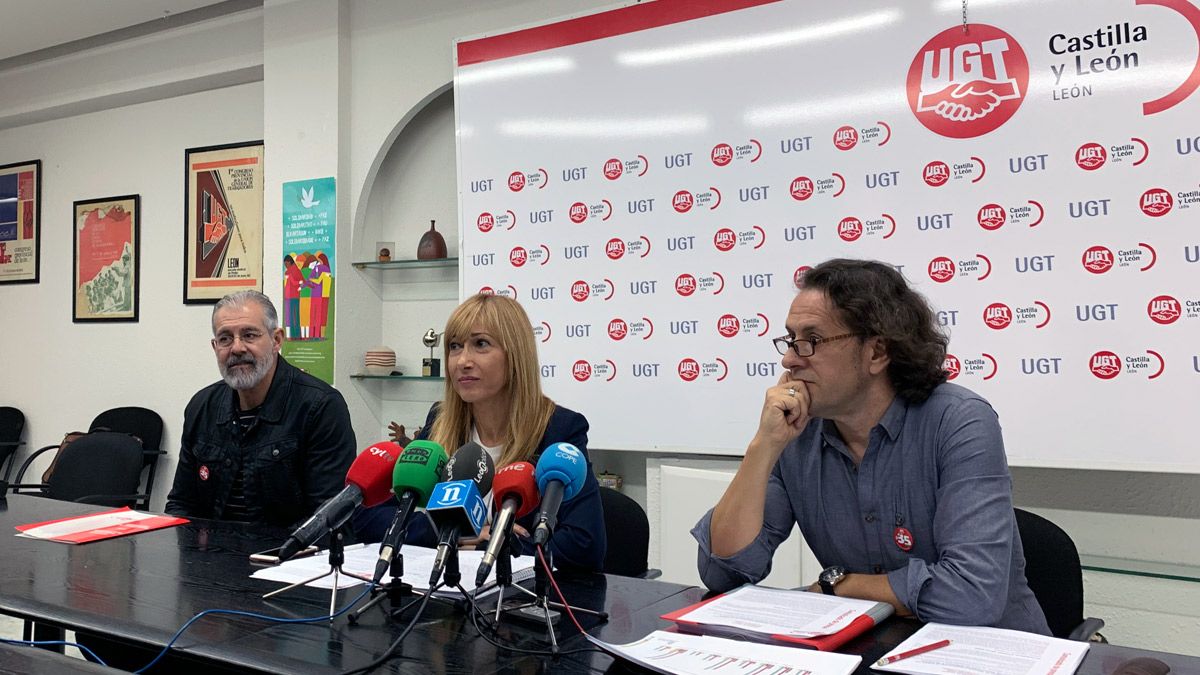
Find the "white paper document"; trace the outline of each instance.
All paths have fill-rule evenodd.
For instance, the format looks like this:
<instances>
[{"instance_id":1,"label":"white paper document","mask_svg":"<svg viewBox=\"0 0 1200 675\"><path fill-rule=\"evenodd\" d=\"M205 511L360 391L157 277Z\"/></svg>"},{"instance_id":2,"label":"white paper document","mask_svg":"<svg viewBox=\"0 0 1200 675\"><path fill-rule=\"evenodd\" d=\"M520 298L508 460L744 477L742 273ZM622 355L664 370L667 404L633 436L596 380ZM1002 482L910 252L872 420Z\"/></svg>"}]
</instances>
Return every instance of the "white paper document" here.
<instances>
[{"instance_id":1,"label":"white paper document","mask_svg":"<svg viewBox=\"0 0 1200 675\"><path fill-rule=\"evenodd\" d=\"M312 556L289 560L281 564L257 569L250 577L289 584L303 581L329 571L327 551L323 550ZM404 558L404 569L403 580L412 585L415 590L426 590L436 554L436 549L407 545L399 549ZM373 576L379 548L379 544L357 544L344 547L344 560L342 571L369 578ZM458 551L463 588L469 593L475 589L475 576L484 552L475 550ZM514 582L533 577L533 557L521 556L513 559L512 566ZM366 583L362 580L346 573L338 576L338 588L348 588ZM331 574L306 585L313 587L328 589L334 587ZM496 572L494 568L482 588L488 589L494 588ZM458 590L443 589L456 595ZM487 595L486 590L479 597Z\"/></svg>"},{"instance_id":2,"label":"white paper document","mask_svg":"<svg viewBox=\"0 0 1200 675\"><path fill-rule=\"evenodd\" d=\"M950 640L950 645L881 666L877 664L872 666L876 670L922 675L963 675L969 673L978 673L992 675L1073 675L1088 650L1088 644L1018 631L984 627L968 627L931 623L926 625L882 658L881 662L891 657L946 639Z\"/></svg>"},{"instance_id":3,"label":"white paper document","mask_svg":"<svg viewBox=\"0 0 1200 675\"><path fill-rule=\"evenodd\" d=\"M827 652L753 643L708 636L699 636L661 631L656 631L642 639L625 645L613 645L588 636L590 641L608 652L660 673L680 675L718 671L724 675L758 675L788 673L808 673L812 675L848 675L856 670L862 657Z\"/></svg>"},{"instance_id":4,"label":"white paper document","mask_svg":"<svg viewBox=\"0 0 1200 675\"><path fill-rule=\"evenodd\" d=\"M833 634L843 629L858 617L873 610L879 603L801 591L776 589L746 585L675 619L709 625L724 626L767 634L773 634L804 638Z\"/></svg>"}]
</instances>

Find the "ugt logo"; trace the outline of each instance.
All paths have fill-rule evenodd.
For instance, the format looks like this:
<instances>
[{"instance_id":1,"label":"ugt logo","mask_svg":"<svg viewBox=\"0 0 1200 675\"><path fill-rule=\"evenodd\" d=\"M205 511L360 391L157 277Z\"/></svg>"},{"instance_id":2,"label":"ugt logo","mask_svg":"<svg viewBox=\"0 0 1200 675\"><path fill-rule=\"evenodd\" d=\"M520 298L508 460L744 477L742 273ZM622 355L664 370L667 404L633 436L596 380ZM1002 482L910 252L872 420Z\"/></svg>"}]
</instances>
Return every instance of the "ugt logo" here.
<instances>
[{"instance_id":1,"label":"ugt logo","mask_svg":"<svg viewBox=\"0 0 1200 675\"><path fill-rule=\"evenodd\" d=\"M1144 192L1139 202L1139 206L1146 215L1152 217L1160 217L1170 212L1173 206L1173 199L1171 195L1167 190L1160 188L1152 188Z\"/></svg>"},{"instance_id":2,"label":"ugt logo","mask_svg":"<svg viewBox=\"0 0 1200 675\"><path fill-rule=\"evenodd\" d=\"M578 360L573 364L572 371L572 375L576 381L583 382L589 380L592 374L592 369L590 364L586 361L582 360Z\"/></svg>"},{"instance_id":3,"label":"ugt logo","mask_svg":"<svg viewBox=\"0 0 1200 675\"><path fill-rule=\"evenodd\" d=\"M992 25L973 23L963 27L955 26L935 35L917 53L910 66L907 77L907 94L912 112L925 127L937 134L953 138L974 138L994 131L1013 116L1025 98L1029 77L1028 60L1019 43L1008 33Z\"/></svg>"},{"instance_id":4,"label":"ugt logo","mask_svg":"<svg viewBox=\"0 0 1200 675\"><path fill-rule=\"evenodd\" d=\"M1167 295L1160 295L1150 300L1147 307L1147 313L1150 319L1159 324L1166 325L1173 323L1179 319L1182 314L1179 301L1174 297Z\"/></svg>"},{"instance_id":5,"label":"ugt logo","mask_svg":"<svg viewBox=\"0 0 1200 675\"><path fill-rule=\"evenodd\" d=\"M806 176L800 176L793 180L790 187L790 193L793 198L798 201L804 201L811 197L814 191L814 185L812 180Z\"/></svg>"},{"instance_id":6,"label":"ugt logo","mask_svg":"<svg viewBox=\"0 0 1200 675\"><path fill-rule=\"evenodd\" d=\"M956 271L956 264L949 258L944 256L940 256L930 261L928 268L928 274L933 281L940 283L945 283L954 278Z\"/></svg>"},{"instance_id":7,"label":"ugt logo","mask_svg":"<svg viewBox=\"0 0 1200 675\"><path fill-rule=\"evenodd\" d=\"M1089 369L1093 375L1102 380L1109 380L1115 378L1121 371L1121 365L1120 358L1115 353L1106 350L1094 353L1089 360Z\"/></svg>"},{"instance_id":8,"label":"ugt logo","mask_svg":"<svg viewBox=\"0 0 1200 675\"><path fill-rule=\"evenodd\" d=\"M619 341L623 339L627 336L629 331L627 322L620 318L615 318L609 322L608 330L608 334L611 339Z\"/></svg>"},{"instance_id":9,"label":"ugt logo","mask_svg":"<svg viewBox=\"0 0 1200 675\"><path fill-rule=\"evenodd\" d=\"M953 380L961 373L961 363L955 355L951 354L947 354L944 359L943 364L943 369L947 376L947 380Z\"/></svg>"},{"instance_id":10,"label":"ugt logo","mask_svg":"<svg viewBox=\"0 0 1200 675\"><path fill-rule=\"evenodd\" d=\"M835 132L833 138L833 142L836 148L843 151L849 150L855 147L860 139L857 131L854 127L846 125L838 128Z\"/></svg>"},{"instance_id":11,"label":"ugt logo","mask_svg":"<svg viewBox=\"0 0 1200 675\"><path fill-rule=\"evenodd\" d=\"M923 174L923 179L926 184L932 187L939 187L945 184L950 178L950 170L948 165L944 162L935 160L930 162L924 167Z\"/></svg>"},{"instance_id":12,"label":"ugt logo","mask_svg":"<svg viewBox=\"0 0 1200 675\"><path fill-rule=\"evenodd\" d=\"M1012 313L1010 308L1006 305L1002 303L992 303L985 308L983 315L984 323L990 328L997 330L1001 330L1008 327L1012 322Z\"/></svg>"},{"instance_id":13,"label":"ugt logo","mask_svg":"<svg viewBox=\"0 0 1200 675\"><path fill-rule=\"evenodd\" d=\"M508 181L508 186L511 191L515 192L519 192L526 186L526 176L521 172L515 171L510 174Z\"/></svg>"},{"instance_id":14,"label":"ugt logo","mask_svg":"<svg viewBox=\"0 0 1200 675\"><path fill-rule=\"evenodd\" d=\"M1109 271L1114 266L1114 257L1112 252L1109 248L1099 245L1095 245L1085 250L1082 257L1082 265L1089 272L1095 274L1102 274Z\"/></svg>"},{"instance_id":15,"label":"ugt logo","mask_svg":"<svg viewBox=\"0 0 1200 675\"><path fill-rule=\"evenodd\" d=\"M574 202L569 209L569 217L572 222L579 225L587 219L588 211L587 206L581 202Z\"/></svg>"},{"instance_id":16,"label":"ugt logo","mask_svg":"<svg viewBox=\"0 0 1200 675\"><path fill-rule=\"evenodd\" d=\"M1107 152L1104 147L1098 143L1090 142L1082 145L1076 150L1075 159L1077 166L1086 171L1093 171L1102 167L1107 160Z\"/></svg>"},{"instance_id":17,"label":"ugt logo","mask_svg":"<svg viewBox=\"0 0 1200 675\"><path fill-rule=\"evenodd\" d=\"M694 359L689 357L681 360L677 366L677 371L678 375L683 381L690 382L694 381L700 376L700 368L699 363Z\"/></svg>"},{"instance_id":18,"label":"ugt logo","mask_svg":"<svg viewBox=\"0 0 1200 675\"><path fill-rule=\"evenodd\" d=\"M726 314L718 318L717 325L717 330L722 337L730 338L734 337L739 333L741 328L738 318L730 314Z\"/></svg>"}]
</instances>

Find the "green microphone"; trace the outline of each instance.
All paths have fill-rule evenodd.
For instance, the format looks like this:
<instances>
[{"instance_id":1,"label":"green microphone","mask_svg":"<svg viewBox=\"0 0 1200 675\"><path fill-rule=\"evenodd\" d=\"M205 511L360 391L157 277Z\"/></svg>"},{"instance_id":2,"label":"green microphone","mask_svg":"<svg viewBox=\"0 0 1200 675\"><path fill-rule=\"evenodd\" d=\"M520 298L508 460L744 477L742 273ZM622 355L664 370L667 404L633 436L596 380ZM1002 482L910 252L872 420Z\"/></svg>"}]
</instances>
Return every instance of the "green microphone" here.
<instances>
[{"instance_id":1,"label":"green microphone","mask_svg":"<svg viewBox=\"0 0 1200 675\"><path fill-rule=\"evenodd\" d=\"M400 502L400 506L382 541L372 583L378 583L389 568L405 537L408 520L416 508L425 506L434 487L441 479L448 457L443 447L437 443L426 440L414 440L406 446L393 468L393 490Z\"/></svg>"}]
</instances>

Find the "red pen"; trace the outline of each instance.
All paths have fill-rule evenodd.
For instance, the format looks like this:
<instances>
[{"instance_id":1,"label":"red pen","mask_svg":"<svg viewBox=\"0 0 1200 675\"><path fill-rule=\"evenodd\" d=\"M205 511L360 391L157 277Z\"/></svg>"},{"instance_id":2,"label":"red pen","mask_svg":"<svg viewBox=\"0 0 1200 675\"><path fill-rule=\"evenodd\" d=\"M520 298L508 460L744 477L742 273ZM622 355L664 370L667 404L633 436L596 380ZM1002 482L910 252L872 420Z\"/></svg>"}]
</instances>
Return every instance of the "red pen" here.
<instances>
[{"instance_id":1,"label":"red pen","mask_svg":"<svg viewBox=\"0 0 1200 675\"><path fill-rule=\"evenodd\" d=\"M949 646L952 642L948 639L944 639L939 641L921 646L898 654L883 658L876 662L875 666L884 666L905 659L927 653L934 650Z\"/></svg>"}]
</instances>

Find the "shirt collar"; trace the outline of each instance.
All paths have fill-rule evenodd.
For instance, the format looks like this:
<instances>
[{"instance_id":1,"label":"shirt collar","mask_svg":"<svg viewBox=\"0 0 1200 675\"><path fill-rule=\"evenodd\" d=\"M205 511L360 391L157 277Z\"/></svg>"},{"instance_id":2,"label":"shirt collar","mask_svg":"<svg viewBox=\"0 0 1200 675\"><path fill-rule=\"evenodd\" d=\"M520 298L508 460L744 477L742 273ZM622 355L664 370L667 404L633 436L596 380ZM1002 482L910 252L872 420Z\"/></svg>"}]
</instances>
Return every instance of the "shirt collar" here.
<instances>
[{"instance_id":1,"label":"shirt collar","mask_svg":"<svg viewBox=\"0 0 1200 675\"><path fill-rule=\"evenodd\" d=\"M879 422L878 426L882 426L885 431L888 435L890 440L895 441L898 437L904 425L908 408L908 403L898 396L895 396L889 407Z\"/></svg>"},{"instance_id":2,"label":"shirt collar","mask_svg":"<svg viewBox=\"0 0 1200 675\"><path fill-rule=\"evenodd\" d=\"M897 440L904 425L909 405L900 396L895 396L882 417L876 426L882 428L892 442ZM844 444L834 422L820 417L817 421L820 423L819 432L826 444L840 450L844 451Z\"/></svg>"}]
</instances>

